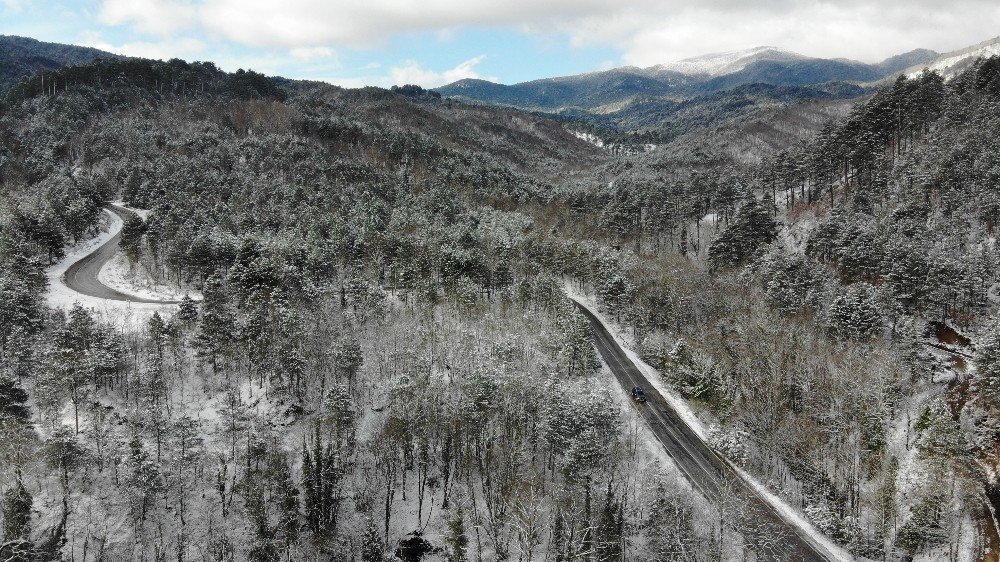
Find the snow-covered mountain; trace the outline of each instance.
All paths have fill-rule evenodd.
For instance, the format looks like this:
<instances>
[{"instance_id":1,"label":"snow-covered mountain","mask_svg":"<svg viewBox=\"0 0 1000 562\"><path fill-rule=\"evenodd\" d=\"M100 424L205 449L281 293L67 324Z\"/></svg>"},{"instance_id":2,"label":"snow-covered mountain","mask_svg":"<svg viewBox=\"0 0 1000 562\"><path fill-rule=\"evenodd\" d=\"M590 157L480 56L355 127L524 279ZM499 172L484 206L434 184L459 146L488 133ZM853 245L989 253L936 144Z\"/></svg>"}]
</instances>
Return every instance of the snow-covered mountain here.
<instances>
[{"instance_id":1,"label":"snow-covered mountain","mask_svg":"<svg viewBox=\"0 0 1000 562\"><path fill-rule=\"evenodd\" d=\"M762 46L744 50L708 54L656 66L650 69L657 72L676 72L689 75L700 75L719 76L741 71L753 63L763 61L788 62L806 59L803 55L769 46Z\"/></svg>"},{"instance_id":2,"label":"snow-covered mountain","mask_svg":"<svg viewBox=\"0 0 1000 562\"><path fill-rule=\"evenodd\" d=\"M939 53L920 48L873 64L844 59L829 59L810 57L773 47L755 47L747 50L704 55L646 68L626 67L569 76L542 79L508 85L479 80L466 79L435 89L440 95L481 102L507 105L535 111L583 112L589 115L625 115L630 123L638 119L645 125L662 122L662 115L685 109L679 103L700 99L724 114L732 107L742 107L760 101L788 103L791 99L855 97L863 93L863 86L896 75L905 68L934 59ZM732 104L720 101L728 96Z\"/></svg>"},{"instance_id":3,"label":"snow-covered mountain","mask_svg":"<svg viewBox=\"0 0 1000 562\"><path fill-rule=\"evenodd\" d=\"M925 63L912 66L906 70L906 74L911 77L918 75L925 69L939 72L945 79L952 78L960 73L977 59L996 55L1000 55L1000 36L998 36L973 46L943 54Z\"/></svg>"}]
</instances>

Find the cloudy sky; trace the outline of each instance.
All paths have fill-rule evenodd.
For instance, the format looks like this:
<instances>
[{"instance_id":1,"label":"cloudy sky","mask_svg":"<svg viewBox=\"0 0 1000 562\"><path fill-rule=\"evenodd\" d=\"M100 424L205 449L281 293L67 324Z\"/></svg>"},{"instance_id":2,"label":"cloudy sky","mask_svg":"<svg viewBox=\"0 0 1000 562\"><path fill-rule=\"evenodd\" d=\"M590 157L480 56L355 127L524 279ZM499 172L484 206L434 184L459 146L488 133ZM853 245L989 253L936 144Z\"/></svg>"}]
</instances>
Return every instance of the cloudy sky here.
<instances>
[{"instance_id":1,"label":"cloudy sky","mask_svg":"<svg viewBox=\"0 0 1000 562\"><path fill-rule=\"evenodd\" d=\"M648 66L706 53L772 45L813 56L850 58L870 62L919 47L945 51L964 47L1000 34L1000 3L994 0L901 0L866 1L732 0L337 0L0 0L0 34L23 35L43 40L91 46L128 55L165 59L211 60L228 70L251 68L271 75L322 80L346 86L416 83L430 88L469 76L509 83L625 65Z\"/></svg>"}]
</instances>

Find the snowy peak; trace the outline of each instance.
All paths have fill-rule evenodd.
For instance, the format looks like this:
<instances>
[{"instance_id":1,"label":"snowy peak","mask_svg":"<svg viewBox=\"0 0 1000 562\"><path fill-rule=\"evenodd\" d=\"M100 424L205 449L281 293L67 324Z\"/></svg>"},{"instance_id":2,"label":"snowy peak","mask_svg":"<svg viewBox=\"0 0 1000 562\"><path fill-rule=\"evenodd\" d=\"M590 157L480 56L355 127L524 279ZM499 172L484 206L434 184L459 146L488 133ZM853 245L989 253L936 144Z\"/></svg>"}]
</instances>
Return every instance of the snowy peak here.
<instances>
[{"instance_id":1,"label":"snowy peak","mask_svg":"<svg viewBox=\"0 0 1000 562\"><path fill-rule=\"evenodd\" d=\"M718 76L741 71L754 62L763 61L772 61L785 62L806 59L801 55L769 46L763 46L745 50L721 53L714 53L686 59L671 63L656 66L652 69L659 72L677 72L689 75L701 75Z\"/></svg>"},{"instance_id":2,"label":"snowy peak","mask_svg":"<svg viewBox=\"0 0 1000 562\"><path fill-rule=\"evenodd\" d=\"M925 70L936 71L946 79L955 77L967 68L978 58L986 58L991 56L1000 55L1000 36L967 48L943 54L928 62L910 67L905 72L908 77L915 77Z\"/></svg>"}]
</instances>

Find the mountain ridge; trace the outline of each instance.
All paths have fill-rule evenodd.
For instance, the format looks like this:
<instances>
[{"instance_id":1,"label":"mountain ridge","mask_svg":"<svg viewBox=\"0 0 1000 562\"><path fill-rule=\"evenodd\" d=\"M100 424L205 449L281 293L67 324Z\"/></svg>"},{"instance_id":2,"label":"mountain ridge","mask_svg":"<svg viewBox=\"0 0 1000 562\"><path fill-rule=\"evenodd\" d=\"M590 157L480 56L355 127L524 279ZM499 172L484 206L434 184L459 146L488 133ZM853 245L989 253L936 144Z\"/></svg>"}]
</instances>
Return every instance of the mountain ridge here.
<instances>
[{"instance_id":1,"label":"mountain ridge","mask_svg":"<svg viewBox=\"0 0 1000 562\"><path fill-rule=\"evenodd\" d=\"M926 62L939 55L933 50L917 49L871 64L845 59L829 59L810 57L768 45L739 51L708 54L675 62L645 67L627 66L572 75L539 79L508 85L477 79L463 79L435 89L439 94L477 102L493 103L540 111L561 111L569 109L592 111L603 106L624 104L650 97L680 100L751 84L760 83L778 86L813 86L830 83L864 84L877 82L910 66Z\"/></svg>"},{"instance_id":2,"label":"mountain ridge","mask_svg":"<svg viewBox=\"0 0 1000 562\"><path fill-rule=\"evenodd\" d=\"M121 59L126 57L90 47L40 41L32 38L13 35L0 35L0 94L24 77L30 76L40 70L53 70L63 66L88 63L96 59L104 58Z\"/></svg>"},{"instance_id":3,"label":"mountain ridge","mask_svg":"<svg viewBox=\"0 0 1000 562\"><path fill-rule=\"evenodd\" d=\"M968 68L974 60L1000 54L1000 35L974 45L946 53L939 54L931 60L916 63L902 71L909 77L917 76L925 70L937 71L946 79L954 77Z\"/></svg>"}]
</instances>

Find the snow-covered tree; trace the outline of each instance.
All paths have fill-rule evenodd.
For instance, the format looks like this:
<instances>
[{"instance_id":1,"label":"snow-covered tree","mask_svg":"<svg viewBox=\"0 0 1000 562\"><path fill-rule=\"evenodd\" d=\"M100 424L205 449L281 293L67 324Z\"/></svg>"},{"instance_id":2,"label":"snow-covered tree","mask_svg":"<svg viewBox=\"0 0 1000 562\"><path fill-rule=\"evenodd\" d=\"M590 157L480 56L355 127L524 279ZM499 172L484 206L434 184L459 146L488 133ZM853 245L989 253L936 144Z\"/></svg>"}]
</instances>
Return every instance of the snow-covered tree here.
<instances>
[{"instance_id":1,"label":"snow-covered tree","mask_svg":"<svg viewBox=\"0 0 1000 562\"><path fill-rule=\"evenodd\" d=\"M877 295L873 287L866 283L860 282L849 285L835 299L828 310L828 319L831 330L836 334L848 339L868 340L878 336L883 328L884 319L879 307Z\"/></svg>"}]
</instances>

